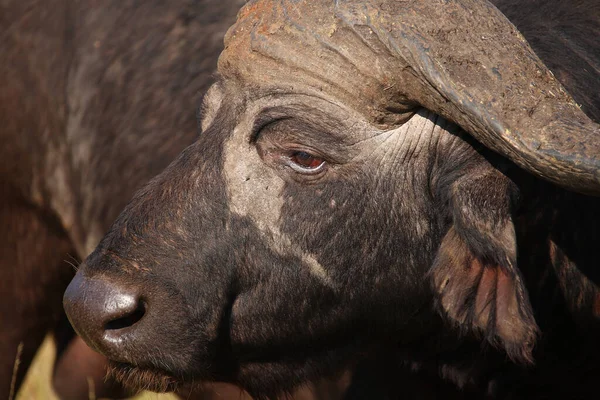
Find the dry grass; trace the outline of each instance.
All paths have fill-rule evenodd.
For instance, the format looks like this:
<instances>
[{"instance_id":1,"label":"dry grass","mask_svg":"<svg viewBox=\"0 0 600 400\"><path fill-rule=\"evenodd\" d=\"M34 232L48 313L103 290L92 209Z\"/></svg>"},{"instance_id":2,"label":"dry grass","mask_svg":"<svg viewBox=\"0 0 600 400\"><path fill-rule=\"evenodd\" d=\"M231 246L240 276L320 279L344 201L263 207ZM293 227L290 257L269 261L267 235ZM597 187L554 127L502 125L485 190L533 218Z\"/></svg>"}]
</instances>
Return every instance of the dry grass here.
<instances>
[{"instance_id":1,"label":"dry grass","mask_svg":"<svg viewBox=\"0 0 600 400\"><path fill-rule=\"evenodd\" d=\"M48 337L44 342L34 360L29 370L25 380L15 400L59 400L52 391L50 378L55 354L52 338ZM151 393L146 392L139 395L134 398L136 400L175 400L177 397L170 395ZM94 392L90 390L90 400L95 400Z\"/></svg>"}]
</instances>

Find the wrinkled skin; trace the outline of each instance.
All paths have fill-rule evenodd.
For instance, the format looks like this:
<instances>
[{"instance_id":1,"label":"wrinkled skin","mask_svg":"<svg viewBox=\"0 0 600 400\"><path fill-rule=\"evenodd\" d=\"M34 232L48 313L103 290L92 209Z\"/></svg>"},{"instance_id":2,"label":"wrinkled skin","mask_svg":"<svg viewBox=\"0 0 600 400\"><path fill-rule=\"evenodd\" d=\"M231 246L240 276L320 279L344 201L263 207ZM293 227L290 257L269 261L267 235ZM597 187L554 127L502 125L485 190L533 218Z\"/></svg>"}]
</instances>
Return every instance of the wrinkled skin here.
<instances>
[{"instance_id":1,"label":"wrinkled skin","mask_svg":"<svg viewBox=\"0 0 600 400\"><path fill-rule=\"evenodd\" d=\"M226 48L219 61L220 79L204 98L202 133L167 169L137 193L92 254L86 260L64 296L67 313L81 337L115 363L115 374L124 381L169 391L177 381L221 380L236 383L257 397L272 397L323 375L330 375L368 357L381 357L371 373L388 377L382 384L382 398L398 398L403 392L392 380L407 364L493 398L556 398L593 396L598 370L598 281L594 250L599 237L599 199L569 192L530 174L482 146L466 130L405 97L391 101L380 65L389 61L382 55L371 70L327 68L329 54L313 43L327 41L316 34L304 40L302 20L311 10L305 3L262 1L248 4L226 39ZM342 28L328 32L344 58L359 61L364 49L355 35L346 40ZM83 302L95 298L100 304L123 300L116 313ZM582 95L591 116L598 114L597 98ZM442 112L453 105L440 105Z\"/></svg>"}]
</instances>

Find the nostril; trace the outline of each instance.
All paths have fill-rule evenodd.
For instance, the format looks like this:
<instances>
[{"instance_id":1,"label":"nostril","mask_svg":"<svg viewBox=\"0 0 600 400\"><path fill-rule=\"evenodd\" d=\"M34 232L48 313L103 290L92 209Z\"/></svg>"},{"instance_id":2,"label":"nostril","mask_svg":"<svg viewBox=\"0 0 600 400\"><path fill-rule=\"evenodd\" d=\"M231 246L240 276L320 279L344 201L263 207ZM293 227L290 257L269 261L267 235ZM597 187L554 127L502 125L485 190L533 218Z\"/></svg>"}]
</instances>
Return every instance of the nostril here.
<instances>
[{"instance_id":1,"label":"nostril","mask_svg":"<svg viewBox=\"0 0 600 400\"><path fill-rule=\"evenodd\" d=\"M144 301L139 301L136 308L131 312L118 318L109 321L104 325L105 330L116 330L126 328L132 326L142 319L146 312L146 305Z\"/></svg>"}]
</instances>

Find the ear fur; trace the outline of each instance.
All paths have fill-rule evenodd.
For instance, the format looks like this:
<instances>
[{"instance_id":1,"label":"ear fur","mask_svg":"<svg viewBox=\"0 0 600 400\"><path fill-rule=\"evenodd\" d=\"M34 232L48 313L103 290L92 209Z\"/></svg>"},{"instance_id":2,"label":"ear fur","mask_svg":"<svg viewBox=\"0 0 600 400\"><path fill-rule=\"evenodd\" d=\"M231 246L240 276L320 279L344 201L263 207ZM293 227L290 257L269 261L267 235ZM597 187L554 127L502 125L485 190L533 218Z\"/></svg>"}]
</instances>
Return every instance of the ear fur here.
<instances>
[{"instance_id":1,"label":"ear fur","mask_svg":"<svg viewBox=\"0 0 600 400\"><path fill-rule=\"evenodd\" d=\"M481 333L493 344L504 348L512 359L519 362L532 363L532 350L536 340L538 330L525 286L516 264L517 257L516 238L511 213L511 181L492 167L483 171L476 167L452 184L449 195L449 202L452 212L453 224L443 239L431 271L433 285L443 312L462 328Z\"/></svg>"}]
</instances>

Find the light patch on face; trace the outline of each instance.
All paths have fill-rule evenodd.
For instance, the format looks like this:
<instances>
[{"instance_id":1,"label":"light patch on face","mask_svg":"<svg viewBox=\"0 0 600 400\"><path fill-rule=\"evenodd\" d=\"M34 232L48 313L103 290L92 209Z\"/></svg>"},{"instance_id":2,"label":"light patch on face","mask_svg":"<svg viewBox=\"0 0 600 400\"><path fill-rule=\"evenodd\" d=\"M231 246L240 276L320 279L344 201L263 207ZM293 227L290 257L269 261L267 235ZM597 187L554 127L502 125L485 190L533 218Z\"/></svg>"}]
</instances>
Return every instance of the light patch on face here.
<instances>
[{"instance_id":1,"label":"light patch on face","mask_svg":"<svg viewBox=\"0 0 600 400\"><path fill-rule=\"evenodd\" d=\"M290 255L301 259L304 265L308 267L311 274L319 279L325 286L333 287L334 284L327 272L314 256L306 252L304 252L294 246L286 235L277 232L278 237L273 237L274 246L271 247L279 254L283 256Z\"/></svg>"},{"instance_id":2,"label":"light patch on face","mask_svg":"<svg viewBox=\"0 0 600 400\"><path fill-rule=\"evenodd\" d=\"M230 210L238 215L251 218L262 232L279 230L279 222L284 201L281 195L285 182L263 163L253 145L247 140L240 127L234 130L230 139L224 145L224 171L227 187L229 206Z\"/></svg>"},{"instance_id":3,"label":"light patch on face","mask_svg":"<svg viewBox=\"0 0 600 400\"><path fill-rule=\"evenodd\" d=\"M305 264L309 266L311 273L321 279L323 283L330 287L334 286L333 282L321 264L311 255L305 253L302 256L302 260Z\"/></svg>"},{"instance_id":4,"label":"light patch on face","mask_svg":"<svg viewBox=\"0 0 600 400\"><path fill-rule=\"evenodd\" d=\"M274 171L263 163L254 146L248 140L243 128L247 124L241 123L234 131L232 135L224 144L224 173L227 187L229 210L239 216L250 218L263 234L263 238L275 252L282 256L293 256L301 259L313 275L328 286L333 285L326 271L313 255L306 253L293 244L289 238L280 231L280 221L284 200L282 194L285 183Z\"/></svg>"},{"instance_id":5,"label":"light patch on face","mask_svg":"<svg viewBox=\"0 0 600 400\"><path fill-rule=\"evenodd\" d=\"M201 107L201 131L205 132L212 123L220 106L222 102L223 96L223 90L219 81L211 86L205 95Z\"/></svg>"}]
</instances>

